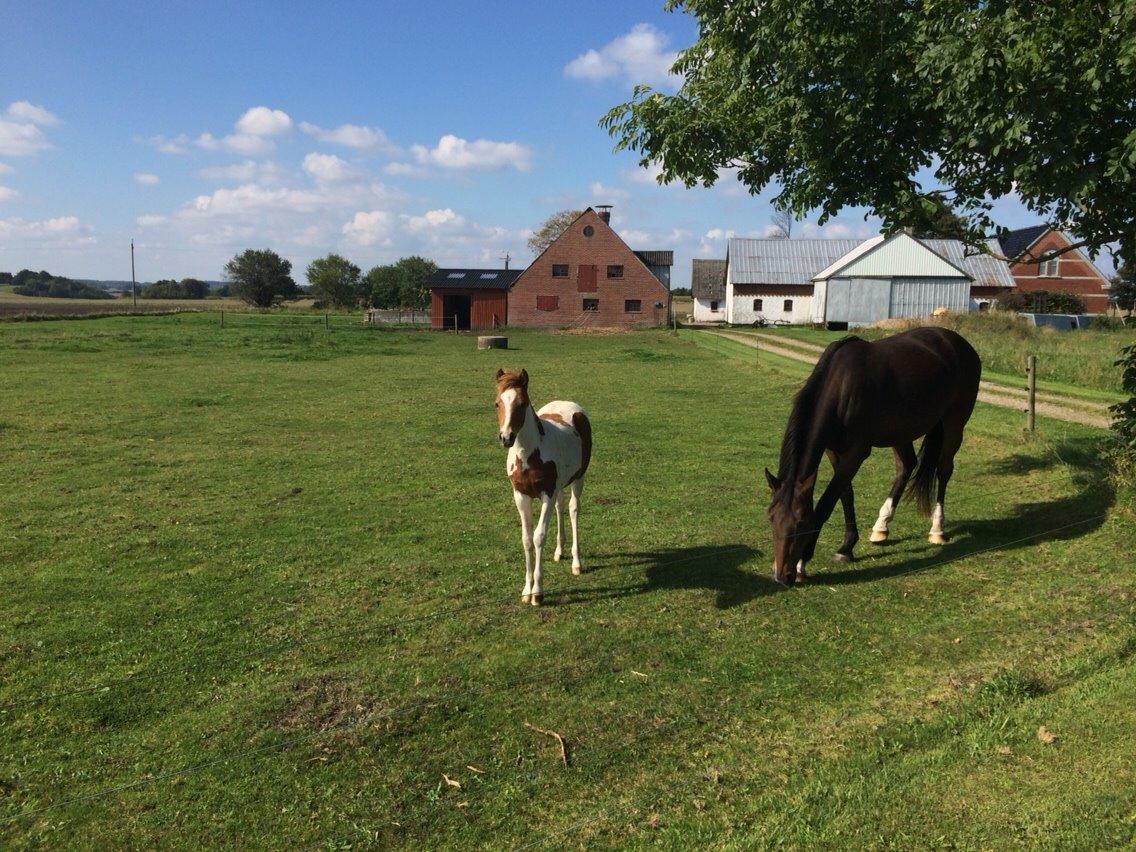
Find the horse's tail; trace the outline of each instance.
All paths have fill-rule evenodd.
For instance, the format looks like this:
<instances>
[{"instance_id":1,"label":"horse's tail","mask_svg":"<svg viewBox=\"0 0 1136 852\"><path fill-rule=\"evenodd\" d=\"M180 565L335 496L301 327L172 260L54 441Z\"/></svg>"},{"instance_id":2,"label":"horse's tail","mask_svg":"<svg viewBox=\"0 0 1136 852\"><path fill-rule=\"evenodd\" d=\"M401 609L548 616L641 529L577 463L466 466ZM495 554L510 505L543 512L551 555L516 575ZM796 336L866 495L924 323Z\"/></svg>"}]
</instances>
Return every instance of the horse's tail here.
<instances>
[{"instance_id":1,"label":"horse's tail","mask_svg":"<svg viewBox=\"0 0 1136 852\"><path fill-rule=\"evenodd\" d=\"M944 424L940 421L925 436L919 452L917 469L908 486L907 493L915 498L919 512L925 515L930 513L932 505L932 492L936 483L939 464L942 455L944 440Z\"/></svg>"}]
</instances>

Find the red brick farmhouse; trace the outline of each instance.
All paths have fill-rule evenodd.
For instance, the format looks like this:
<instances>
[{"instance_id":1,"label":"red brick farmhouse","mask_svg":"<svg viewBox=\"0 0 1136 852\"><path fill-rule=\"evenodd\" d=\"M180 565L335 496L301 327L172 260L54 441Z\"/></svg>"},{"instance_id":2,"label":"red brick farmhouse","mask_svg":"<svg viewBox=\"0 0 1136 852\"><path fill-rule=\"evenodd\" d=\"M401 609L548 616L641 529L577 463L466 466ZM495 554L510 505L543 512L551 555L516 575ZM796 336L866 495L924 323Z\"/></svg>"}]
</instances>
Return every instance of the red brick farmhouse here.
<instances>
[{"instance_id":1,"label":"red brick farmhouse","mask_svg":"<svg viewBox=\"0 0 1136 852\"><path fill-rule=\"evenodd\" d=\"M997 237L1003 253L1008 258L1023 256L1022 261L1010 265L1015 291L1025 293L1044 291L1073 293L1083 298L1087 312L1106 313L1109 305L1109 281L1078 248L1049 260L1038 261L1045 253L1072 245L1067 236L1047 225L1042 224L1005 233Z\"/></svg>"},{"instance_id":2,"label":"red brick farmhouse","mask_svg":"<svg viewBox=\"0 0 1136 852\"><path fill-rule=\"evenodd\" d=\"M608 210L597 212L589 207L518 277L509 294L509 325L530 327L655 326L664 324L668 319L670 269L673 264L673 251L632 251L610 226Z\"/></svg>"}]
</instances>

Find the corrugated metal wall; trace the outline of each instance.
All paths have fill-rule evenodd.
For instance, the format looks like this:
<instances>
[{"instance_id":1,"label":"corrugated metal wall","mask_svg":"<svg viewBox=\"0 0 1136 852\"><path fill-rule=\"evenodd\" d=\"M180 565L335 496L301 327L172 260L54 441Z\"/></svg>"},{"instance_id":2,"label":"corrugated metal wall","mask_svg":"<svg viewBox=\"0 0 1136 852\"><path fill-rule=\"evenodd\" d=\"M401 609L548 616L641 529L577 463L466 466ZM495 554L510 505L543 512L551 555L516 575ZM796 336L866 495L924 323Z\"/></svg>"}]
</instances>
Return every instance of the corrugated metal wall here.
<instances>
[{"instance_id":1,"label":"corrugated metal wall","mask_svg":"<svg viewBox=\"0 0 1136 852\"><path fill-rule=\"evenodd\" d=\"M890 308L889 317L921 317L930 316L936 309L941 307L953 312L965 313L969 311L970 295L970 281L964 278L896 278L891 289Z\"/></svg>"}]
</instances>

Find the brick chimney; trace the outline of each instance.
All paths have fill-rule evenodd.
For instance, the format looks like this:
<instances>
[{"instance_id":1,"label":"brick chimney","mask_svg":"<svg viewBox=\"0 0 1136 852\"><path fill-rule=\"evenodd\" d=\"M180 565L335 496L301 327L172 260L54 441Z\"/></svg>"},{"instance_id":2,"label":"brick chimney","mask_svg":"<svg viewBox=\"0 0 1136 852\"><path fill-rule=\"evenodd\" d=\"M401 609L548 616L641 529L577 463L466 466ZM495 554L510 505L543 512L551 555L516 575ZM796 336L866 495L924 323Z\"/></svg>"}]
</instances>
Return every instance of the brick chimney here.
<instances>
[{"instance_id":1,"label":"brick chimney","mask_svg":"<svg viewBox=\"0 0 1136 852\"><path fill-rule=\"evenodd\" d=\"M595 208L599 216L605 223L610 224L610 212L612 208L612 205L596 205Z\"/></svg>"}]
</instances>

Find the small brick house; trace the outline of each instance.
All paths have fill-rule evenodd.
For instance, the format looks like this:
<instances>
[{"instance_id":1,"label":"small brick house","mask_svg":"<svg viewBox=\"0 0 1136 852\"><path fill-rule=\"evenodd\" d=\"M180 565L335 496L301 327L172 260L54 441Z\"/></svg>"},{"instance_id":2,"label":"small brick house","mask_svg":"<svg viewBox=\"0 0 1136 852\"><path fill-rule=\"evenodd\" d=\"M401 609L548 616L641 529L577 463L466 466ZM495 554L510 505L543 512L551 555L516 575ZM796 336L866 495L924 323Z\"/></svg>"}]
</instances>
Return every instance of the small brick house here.
<instances>
[{"instance_id":1,"label":"small brick house","mask_svg":"<svg viewBox=\"0 0 1136 852\"><path fill-rule=\"evenodd\" d=\"M1039 261L1046 253L1069 246L1071 242L1065 234L1043 224L1000 234L998 240L1003 254L1008 258L1023 256L1021 262L1009 264L1014 283L1014 291L1024 293L1043 291L1073 293L1083 298L1088 313L1106 313L1109 305L1109 281L1078 248L1052 259Z\"/></svg>"},{"instance_id":2,"label":"small brick house","mask_svg":"<svg viewBox=\"0 0 1136 852\"><path fill-rule=\"evenodd\" d=\"M602 208L600 213L589 207L519 276L508 295L508 325L527 327L563 327L660 326L668 320L670 268L673 264L673 251L633 251L609 225L609 210Z\"/></svg>"}]
</instances>

